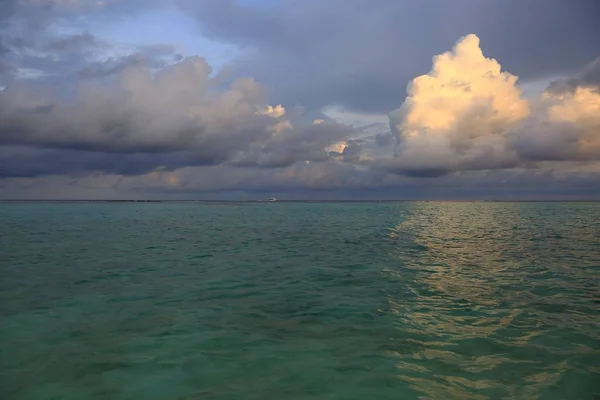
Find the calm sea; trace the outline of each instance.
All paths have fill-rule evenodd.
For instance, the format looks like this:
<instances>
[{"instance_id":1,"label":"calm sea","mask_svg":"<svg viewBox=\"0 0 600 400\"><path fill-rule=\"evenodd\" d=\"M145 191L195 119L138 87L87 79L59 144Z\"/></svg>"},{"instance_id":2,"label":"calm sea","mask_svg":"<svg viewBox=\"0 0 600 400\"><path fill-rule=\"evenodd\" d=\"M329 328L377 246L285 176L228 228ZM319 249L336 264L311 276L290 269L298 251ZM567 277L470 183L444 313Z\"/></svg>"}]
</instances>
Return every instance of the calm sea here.
<instances>
[{"instance_id":1,"label":"calm sea","mask_svg":"<svg viewBox=\"0 0 600 400\"><path fill-rule=\"evenodd\" d=\"M0 396L3 400L114 399L118 400L267 399L591 399L600 399L600 203L496 203L408 202L404 203L143 204L73 203L0 204Z\"/></svg>"}]
</instances>

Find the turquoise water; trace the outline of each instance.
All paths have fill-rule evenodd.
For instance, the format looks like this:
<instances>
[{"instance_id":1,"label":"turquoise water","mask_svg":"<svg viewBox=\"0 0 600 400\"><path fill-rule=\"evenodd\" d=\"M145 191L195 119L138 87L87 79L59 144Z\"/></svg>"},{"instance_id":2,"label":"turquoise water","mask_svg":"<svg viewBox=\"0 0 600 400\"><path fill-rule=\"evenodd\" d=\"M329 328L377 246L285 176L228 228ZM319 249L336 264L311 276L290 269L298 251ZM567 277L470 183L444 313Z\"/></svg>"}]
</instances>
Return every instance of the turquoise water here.
<instances>
[{"instance_id":1,"label":"turquoise water","mask_svg":"<svg viewBox=\"0 0 600 400\"><path fill-rule=\"evenodd\" d=\"M25 400L58 399L165 399L600 399L600 203L471 203L409 202L342 204L294 203L256 204L0 204L0 398Z\"/></svg>"}]
</instances>

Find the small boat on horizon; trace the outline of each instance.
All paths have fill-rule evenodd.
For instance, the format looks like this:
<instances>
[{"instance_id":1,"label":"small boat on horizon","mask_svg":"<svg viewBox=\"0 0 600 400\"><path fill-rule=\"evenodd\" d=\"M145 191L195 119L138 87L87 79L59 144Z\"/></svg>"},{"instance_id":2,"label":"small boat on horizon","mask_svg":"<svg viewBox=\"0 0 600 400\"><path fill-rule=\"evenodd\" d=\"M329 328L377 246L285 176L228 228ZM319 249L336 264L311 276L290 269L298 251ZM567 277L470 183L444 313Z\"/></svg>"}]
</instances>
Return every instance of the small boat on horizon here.
<instances>
[{"instance_id":1,"label":"small boat on horizon","mask_svg":"<svg viewBox=\"0 0 600 400\"><path fill-rule=\"evenodd\" d=\"M275 198L270 198L266 201L271 202L275 202L278 200Z\"/></svg>"}]
</instances>

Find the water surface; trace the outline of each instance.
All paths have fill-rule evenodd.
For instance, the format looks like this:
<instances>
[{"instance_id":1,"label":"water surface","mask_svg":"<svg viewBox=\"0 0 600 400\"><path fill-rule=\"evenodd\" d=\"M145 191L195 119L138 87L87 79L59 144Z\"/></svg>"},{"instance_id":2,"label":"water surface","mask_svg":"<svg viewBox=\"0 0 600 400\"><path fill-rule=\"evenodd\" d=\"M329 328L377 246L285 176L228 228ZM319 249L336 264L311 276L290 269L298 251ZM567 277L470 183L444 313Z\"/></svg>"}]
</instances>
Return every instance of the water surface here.
<instances>
[{"instance_id":1,"label":"water surface","mask_svg":"<svg viewBox=\"0 0 600 400\"><path fill-rule=\"evenodd\" d=\"M71 204L0 204L0 398L21 400L80 399L153 400L216 399L599 399L600 386L600 203L477 203L409 202L405 203L188 204Z\"/></svg>"}]
</instances>

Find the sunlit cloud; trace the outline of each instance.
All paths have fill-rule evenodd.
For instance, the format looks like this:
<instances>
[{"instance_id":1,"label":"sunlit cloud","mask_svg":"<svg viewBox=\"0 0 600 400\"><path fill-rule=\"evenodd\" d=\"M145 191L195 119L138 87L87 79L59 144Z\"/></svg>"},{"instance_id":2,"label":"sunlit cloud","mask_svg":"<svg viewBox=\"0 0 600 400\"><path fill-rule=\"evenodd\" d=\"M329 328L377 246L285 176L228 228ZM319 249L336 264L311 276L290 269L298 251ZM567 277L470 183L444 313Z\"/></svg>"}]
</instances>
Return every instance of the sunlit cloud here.
<instances>
[{"instance_id":1,"label":"sunlit cloud","mask_svg":"<svg viewBox=\"0 0 600 400\"><path fill-rule=\"evenodd\" d=\"M532 161L555 160L600 160L600 96L596 87L577 87L572 91L557 93L547 90L538 97L526 99L517 83L518 77L502 70L498 61L484 56L477 36L472 34L459 39L452 51L434 57L431 71L412 80L407 87L407 98L399 109L390 114L390 127L396 138L394 159L386 164L394 171L415 176L437 176L454 171L500 169L527 165Z\"/></svg>"},{"instance_id":2,"label":"sunlit cloud","mask_svg":"<svg viewBox=\"0 0 600 400\"><path fill-rule=\"evenodd\" d=\"M532 36L545 37L546 25L534 21L498 35L485 21L511 26L513 19L491 12L506 8L505 2L491 0L485 8L471 5L464 21L439 19L417 3L399 7L395 2L379 2L377 7L361 0L278 2L276 14L271 6L257 7L251 2L202 1L170 3L159 0L10 0L0 3L0 183L13 179L9 191L47 181L62 187L112 182L105 190L167 192L231 190L343 190L441 186L451 182L467 186L492 182L505 187L524 181L586 186L597 178L600 155L600 59L583 66L600 52L598 44L585 38L596 28L581 18L587 14L584 6L561 6L552 15L563 15L571 21L557 23L565 34L524 52ZM444 34L432 29L415 38L412 21L426 12L429 24L445 26ZM447 11L467 10L466 3L438 6ZM327 32L313 27L321 19L329 21ZM520 7L526 21L539 13ZM225 48L236 49L224 59L217 54ZM368 29L360 34L345 27L358 25ZM565 50L562 41L579 44ZM556 17L540 16L547 23Z\"/></svg>"}]
</instances>

